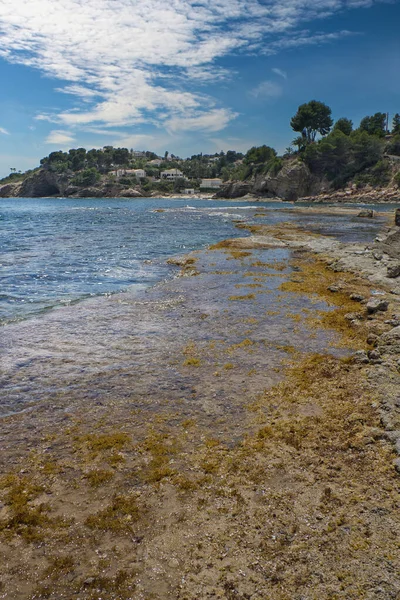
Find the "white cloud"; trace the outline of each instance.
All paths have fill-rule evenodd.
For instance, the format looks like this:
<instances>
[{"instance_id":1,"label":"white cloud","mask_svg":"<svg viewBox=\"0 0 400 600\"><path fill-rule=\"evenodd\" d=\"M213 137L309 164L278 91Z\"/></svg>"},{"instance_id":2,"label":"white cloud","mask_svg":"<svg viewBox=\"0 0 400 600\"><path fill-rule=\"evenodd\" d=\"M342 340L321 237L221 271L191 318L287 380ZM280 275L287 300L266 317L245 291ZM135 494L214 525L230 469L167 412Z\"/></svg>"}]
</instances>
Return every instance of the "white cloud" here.
<instances>
[{"instance_id":1,"label":"white cloud","mask_svg":"<svg viewBox=\"0 0 400 600\"><path fill-rule=\"evenodd\" d=\"M286 80L287 78L287 73L284 71L278 68L272 68L272 72Z\"/></svg>"},{"instance_id":2,"label":"white cloud","mask_svg":"<svg viewBox=\"0 0 400 600\"><path fill-rule=\"evenodd\" d=\"M281 96L283 91L281 86L274 82L269 80L267 80L262 82L256 87L249 92L249 96L250 95L257 99L277 98Z\"/></svg>"},{"instance_id":3,"label":"white cloud","mask_svg":"<svg viewBox=\"0 0 400 600\"><path fill-rule=\"evenodd\" d=\"M0 128L0 134L9 135L11 134L5 129L6 128L1 127Z\"/></svg>"},{"instance_id":4,"label":"white cloud","mask_svg":"<svg viewBox=\"0 0 400 600\"><path fill-rule=\"evenodd\" d=\"M11 0L2 0L0 4L0 58L37 69L46 76L67 82L56 89L75 98L72 110L37 115L39 119L57 123L64 127L117 127L147 122L160 127L198 129L218 131L236 117L228 108L216 107L212 98L199 93L198 87L207 83L229 79L230 73L216 64L219 59L234 52L277 53L280 49L322 43L339 38L349 32L311 34L300 29L306 21L325 18L347 8L366 7L378 0L267 0L175 0L168 2L162 0ZM266 86L264 92L271 97L278 91Z\"/></svg>"},{"instance_id":5,"label":"white cloud","mask_svg":"<svg viewBox=\"0 0 400 600\"><path fill-rule=\"evenodd\" d=\"M45 141L45 143L50 144L63 146L71 143L75 141L75 140L69 132L60 130L54 130L50 132Z\"/></svg>"}]
</instances>

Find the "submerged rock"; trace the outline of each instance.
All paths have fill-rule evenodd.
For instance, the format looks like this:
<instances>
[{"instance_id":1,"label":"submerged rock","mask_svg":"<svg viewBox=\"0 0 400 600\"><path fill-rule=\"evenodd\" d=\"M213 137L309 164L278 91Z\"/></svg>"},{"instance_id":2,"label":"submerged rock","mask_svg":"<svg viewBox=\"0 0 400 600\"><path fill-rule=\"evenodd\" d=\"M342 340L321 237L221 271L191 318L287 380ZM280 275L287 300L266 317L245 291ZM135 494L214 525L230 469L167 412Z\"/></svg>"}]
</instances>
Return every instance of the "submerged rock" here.
<instances>
[{"instance_id":1,"label":"submerged rock","mask_svg":"<svg viewBox=\"0 0 400 600\"><path fill-rule=\"evenodd\" d=\"M363 210L359 212L357 216L363 218L373 218L375 213L374 214L374 210L370 209L366 210Z\"/></svg>"}]
</instances>

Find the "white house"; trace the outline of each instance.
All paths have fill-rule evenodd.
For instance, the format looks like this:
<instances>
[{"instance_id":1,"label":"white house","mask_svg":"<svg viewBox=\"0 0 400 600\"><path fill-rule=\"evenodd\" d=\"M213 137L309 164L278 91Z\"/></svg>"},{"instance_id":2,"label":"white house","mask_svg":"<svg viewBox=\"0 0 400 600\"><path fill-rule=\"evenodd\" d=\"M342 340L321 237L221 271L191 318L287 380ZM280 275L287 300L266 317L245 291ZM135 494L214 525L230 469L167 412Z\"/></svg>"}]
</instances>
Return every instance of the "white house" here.
<instances>
[{"instance_id":1,"label":"white house","mask_svg":"<svg viewBox=\"0 0 400 600\"><path fill-rule=\"evenodd\" d=\"M138 180L146 177L146 172L142 169L119 169L116 173L116 174L118 178L126 176L135 176Z\"/></svg>"},{"instance_id":2,"label":"white house","mask_svg":"<svg viewBox=\"0 0 400 600\"><path fill-rule=\"evenodd\" d=\"M222 180L217 178L212 178L214 179L202 179L200 186L200 189L206 189L204 188L211 189L216 189L220 188L223 184Z\"/></svg>"},{"instance_id":3,"label":"white house","mask_svg":"<svg viewBox=\"0 0 400 600\"><path fill-rule=\"evenodd\" d=\"M185 178L183 172L182 172L178 169L167 169L169 170L162 171L160 175L161 179L167 179L165 180L173 181L180 178Z\"/></svg>"}]
</instances>

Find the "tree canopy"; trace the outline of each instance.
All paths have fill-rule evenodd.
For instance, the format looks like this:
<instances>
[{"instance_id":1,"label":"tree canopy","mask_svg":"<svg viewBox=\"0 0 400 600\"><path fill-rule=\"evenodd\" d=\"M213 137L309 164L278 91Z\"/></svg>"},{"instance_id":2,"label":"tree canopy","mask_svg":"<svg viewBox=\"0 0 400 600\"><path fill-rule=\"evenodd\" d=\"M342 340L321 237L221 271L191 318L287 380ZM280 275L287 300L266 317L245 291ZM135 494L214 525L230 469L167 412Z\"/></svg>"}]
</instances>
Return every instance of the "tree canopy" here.
<instances>
[{"instance_id":1,"label":"tree canopy","mask_svg":"<svg viewBox=\"0 0 400 600\"><path fill-rule=\"evenodd\" d=\"M296 115L291 120L291 126L294 131L300 132L305 139L307 143L314 142L317 134L319 134L323 136L328 134L333 124L330 107L319 101L313 100L298 107Z\"/></svg>"},{"instance_id":2,"label":"tree canopy","mask_svg":"<svg viewBox=\"0 0 400 600\"><path fill-rule=\"evenodd\" d=\"M367 116L362 119L359 127L361 131L366 131L370 135L374 135L380 137L384 137L386 130L386 114L379 112L371 116Z\"/></svg>"},{"instance_id":3,"label":"tree canopy","mask_svg":"<svg viewBox=\"0 0 400 600\"><path fill-rule=\"evenodd\" d=\"M335 123L333 129L333 131L340 131L346 135L350 135L353 130L353 123L350 119L346 118L339 118Z\"/></svg>"}]
</instances>

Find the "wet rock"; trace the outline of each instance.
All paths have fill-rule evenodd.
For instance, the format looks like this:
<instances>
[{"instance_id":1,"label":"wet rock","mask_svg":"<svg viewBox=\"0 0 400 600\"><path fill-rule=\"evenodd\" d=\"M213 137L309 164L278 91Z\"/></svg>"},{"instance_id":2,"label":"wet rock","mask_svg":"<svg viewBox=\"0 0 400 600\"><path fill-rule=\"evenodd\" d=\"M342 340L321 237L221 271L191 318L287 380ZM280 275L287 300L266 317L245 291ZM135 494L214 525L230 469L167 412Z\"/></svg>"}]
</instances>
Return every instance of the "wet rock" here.
<instances>
[{"instance_id":1,"label":"wet rock","mask_svg":"<svg viewBox=\"0 0 400 600\"><path fill-rule=\"evenodd\" d=\"M387 277L392 278L396 278L400 276L400 264L396 264L398 265L392 265L387 267Z\"/></svg>"},{"instance_id":2,"label":"wet rock","mask_svg":"<svg viewBox=\"0 0 400 600\"><path fill-rule=\"evenodd\" d=\"M395 225L400 227L400 208L397 208L395 211Z\"/></svg>"},{"instance_id":3,"label":"wet rock","mask_svg":"<svg viewBox=\"0 0 400 600\"><path fill-rule=\"evenodd\" d=\"M386 300L379 298L371 298L367 303L366 307L369 314L373 314L380 311L386 311L388 310L389 302Z\"/></svg>"},{"instance_id":4,"label":"wet rock","mask_svg":"<svg viewBox=\"0 0 400 600\"><path fill-rule=\"evenodd\" d=\"M369 360L368 356L366 352L362 350L355 352L352 357L353 362L357 364L368 364Z\"/></svg>"},{"instance_id":5,"label":"wet rock","mask_svg":"<svg viewBox=\"0 0 400 600\"><path fill-rule=\"evenodd\" d=\"M374 210L370 209L365 209L367 210L361 210L358 214L357 216L363 218L373 218L374 216Z\"/></svg>"}]
</instances>

